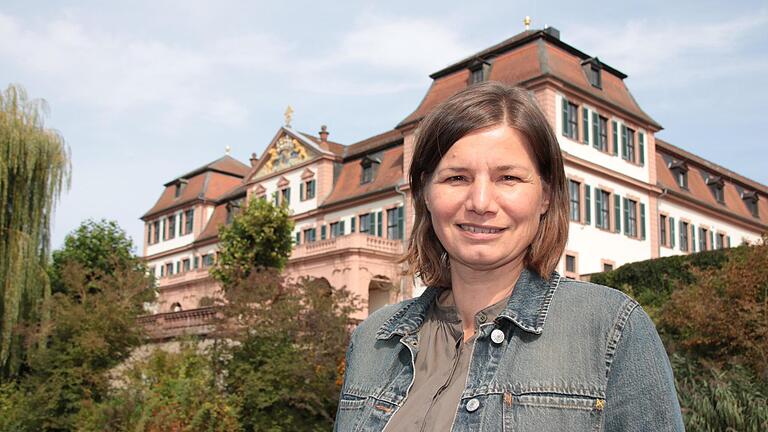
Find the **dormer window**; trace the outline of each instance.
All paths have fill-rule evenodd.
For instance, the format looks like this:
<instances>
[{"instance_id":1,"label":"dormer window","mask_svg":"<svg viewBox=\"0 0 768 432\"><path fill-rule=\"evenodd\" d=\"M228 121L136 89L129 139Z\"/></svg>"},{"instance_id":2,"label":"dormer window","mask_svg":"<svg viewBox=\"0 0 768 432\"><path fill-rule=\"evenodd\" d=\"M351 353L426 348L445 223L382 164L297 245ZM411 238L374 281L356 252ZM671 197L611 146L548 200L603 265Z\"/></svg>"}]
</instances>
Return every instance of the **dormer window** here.
<instances>
[{"instance_id":1,"label":"dormer window","mask_svg":"<svg viewBox=\"0 0 768 432\"><path fill-rule=\"evenodd\" d=\"M672 172L679 187L688 190L688 168L687 164L683 161L674 161L668 166Z\"/></svg>"},{"instance_id":2,"label":"dormer window","mask_svg":"<svg viewBox=\"0 0 768 432\"><path fill-rule=\"evenodd\" d=\"M582 67L589 83L594 87L602 89L602 85L601 74L602 66L599 60L595 57L582 61Z\"/></svg>"},{"instance_id":3,"label":"dormer window","mask_svg":"<svg viewBox=\"0 0 768 432\"><path fill-rule=\"evenodd\" d=\"M759 199L756 191L744 191L742 194L742 198L753 217L759 217L758 200Z\"/></svg>"},{"instance_id":4,"label":"dormer window","mask_svg":"<svg viewBox=\"0 0 768 432\"><path fill-rule=\"evenodd\" d=\"M381 163L379 159L369 156L365 156L361 161L361 179L360 183L363 184L369 183L373 181L378 167Z\"/></svg>"},{"instance_id":5,"label":"dormer window","mask_svg":"<svg viewBox=\"0 0 768 432\"><path fill-rule=\"evenodd\" d=\"M490 63L478 59L469 66L470 75L468 85L471 85L485 81L488 79L490 68Z\"/></svg>"},{"instance_id":6,"label":"dormer window","mask_svg":"<svg viewBox=\"0 0 768 432\"><path fill-rule=\"evenodd\" d=\"M724 203L724 180L719 176L708 176L706 183L710 189L710 190L717 201L722 204Z\"/></svg>"},{"instance_id":7,"label":"dormer window","mask_svg":"<svg viewBox=\"0 0 768 432\"><path fill-rule=\"evenodd\" d=\"M186 179L179 179L175 186L175 198L179 197L186 186L188 182Z\"/></svg>"},{"instance_id":8,"label":"dormer window","mask_svg":"<svg viewBox=\"0 0 768 432\"><path fill-rule=\"evenodd\" d=\"M237 200L226 203L226 207L227 213L226 220L226 224L231 224L235 216L240 213L241 207L241 200Z\"/></svg>"}]
</instances>

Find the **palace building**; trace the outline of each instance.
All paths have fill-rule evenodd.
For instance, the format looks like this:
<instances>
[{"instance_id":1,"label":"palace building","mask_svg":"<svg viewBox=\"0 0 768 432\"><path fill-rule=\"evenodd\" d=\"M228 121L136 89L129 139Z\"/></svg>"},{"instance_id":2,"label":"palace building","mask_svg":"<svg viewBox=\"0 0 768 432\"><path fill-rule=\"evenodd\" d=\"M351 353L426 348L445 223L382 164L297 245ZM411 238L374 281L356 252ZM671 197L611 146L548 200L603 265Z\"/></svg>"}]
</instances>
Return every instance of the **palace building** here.
<instances>
[{"instance_id":1,"label":"palace building","mask_svg":"<svg viewBox=\"0 0 768 432\"><path fill-rule=\"evenodd\" d=\"M422 118L439 103L473 83L494 80L526 88L534 95L558 136L564 158L570 196L570 237L558 269L562 274L574 278L615 268L629 262L727 247L758 240L768 229L768 187L654 137L663 127L638 105L625 83L626 74L562 41L558 30L528 30L431 74L433 82L419 105L392 129L349 145L332 142L324 125L315 136L292 128L290 111L261 156L254 154L247 165L228 155L167 182L156 204L140 218L145 222L144 256L160 287L155 314L142 318L147 325L155 326L159 337L174 336L185 329L200 328L213 313L210 301L218 295L218 287L207 272L216 261L218 228L227 224L247 200L263 197L289 207L295 221L295 246L285 272L290 276L306 275L326 279L333 287L345 287L360 296L365 306L356 318L363 318L378 307L420 294L424 288L418 281L403 275L397 260L404 252L411 224L411 196L407 179L417 129Z\"/></svg>"}]
</instances>

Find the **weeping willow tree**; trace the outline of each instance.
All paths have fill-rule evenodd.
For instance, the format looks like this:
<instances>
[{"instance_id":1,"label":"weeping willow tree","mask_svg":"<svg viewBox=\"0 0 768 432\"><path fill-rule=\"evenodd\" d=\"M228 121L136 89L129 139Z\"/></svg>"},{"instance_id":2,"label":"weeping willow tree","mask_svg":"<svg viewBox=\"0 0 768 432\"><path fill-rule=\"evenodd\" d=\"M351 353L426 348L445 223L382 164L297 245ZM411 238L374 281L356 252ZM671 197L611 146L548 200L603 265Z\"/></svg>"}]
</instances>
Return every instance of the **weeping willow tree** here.
<instances>
[{"instance_id":1,"label":"weeping willow tree","mask_svg":"<svg viewBox=\"0 0 768 432\"><path fill-rule=\"evenodd\" d=\"M44 117L47 112L47 106L43 100L30 100L21 86L11 85L4 91L0 92L0 377L13 375L17 372L22 359L21 340L15 331L20 322L34 322L41 318L38 305L51 293L46 269L49 256L50 224L55 204L62 190L69 187L71 167L68 150L60 134L44 127Z\"/></svg>"}]
</instances>

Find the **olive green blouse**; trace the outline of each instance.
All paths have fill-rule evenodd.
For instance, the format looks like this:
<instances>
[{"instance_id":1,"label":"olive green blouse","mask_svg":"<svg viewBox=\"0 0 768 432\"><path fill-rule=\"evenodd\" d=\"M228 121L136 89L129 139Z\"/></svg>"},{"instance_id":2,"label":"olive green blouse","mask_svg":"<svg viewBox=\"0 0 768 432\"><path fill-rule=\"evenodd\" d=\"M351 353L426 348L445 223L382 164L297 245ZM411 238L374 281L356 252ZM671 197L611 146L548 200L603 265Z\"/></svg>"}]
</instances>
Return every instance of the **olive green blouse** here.
<instances>
[{"instance_id":1,"label":"olive green blouse","mask_svg":"<svg viewBox=\"0 0 768 432\"><path fill-rule=\"evenodd\" d=\"M419 349L414 362L415 367L413 383L402 406L395 413L385 428L386 431L408 432L415 431L447 431L451 428L466 382L475 336L463 343L463 326L455 305L451 289L446 289L439 293L436 302L432 305L418 334L418 343ZM507 298L487 307L475 314L475 333L481 324L494 320L507 304Z\"/></svg>"}]
</instances>

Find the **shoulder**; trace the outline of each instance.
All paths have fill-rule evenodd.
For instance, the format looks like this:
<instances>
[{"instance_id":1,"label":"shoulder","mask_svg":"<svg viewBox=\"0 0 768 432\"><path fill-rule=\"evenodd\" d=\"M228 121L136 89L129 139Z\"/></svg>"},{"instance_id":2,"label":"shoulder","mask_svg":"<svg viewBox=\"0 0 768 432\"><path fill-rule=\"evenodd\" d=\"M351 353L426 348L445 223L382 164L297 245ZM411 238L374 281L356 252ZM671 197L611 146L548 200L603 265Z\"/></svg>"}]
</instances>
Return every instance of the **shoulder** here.
<instances>
[{"instance_id":1,"label":"shoulder","mask_svg":"<svg viewBox=\"0 0 768 432\"><path fill-rule=\"evenodd\" d=\"M569 308L584 311L600 310L609 311L625 310L629 312L639 306L637 301L617 289L589 282L575 280L563 277L560 281L558 288L554 295L553 301Z\"/></svg>"},{"instance_id":2,"label":"shoulder","mask_svg":"<svg viewBox=\"0 0 768 432\"><path fill-rule=\"evenodd\" d=\"M387 305L373 312L355 328L352 339L375 339L379 329L399 312L408 308L410 304L417 300L415 297L395 304Z\"/></svg>"}]
</instances>

